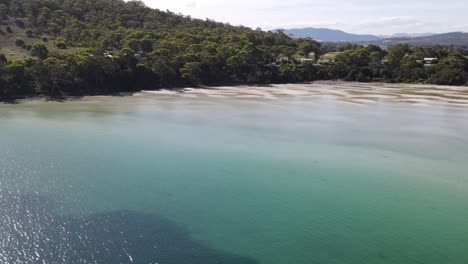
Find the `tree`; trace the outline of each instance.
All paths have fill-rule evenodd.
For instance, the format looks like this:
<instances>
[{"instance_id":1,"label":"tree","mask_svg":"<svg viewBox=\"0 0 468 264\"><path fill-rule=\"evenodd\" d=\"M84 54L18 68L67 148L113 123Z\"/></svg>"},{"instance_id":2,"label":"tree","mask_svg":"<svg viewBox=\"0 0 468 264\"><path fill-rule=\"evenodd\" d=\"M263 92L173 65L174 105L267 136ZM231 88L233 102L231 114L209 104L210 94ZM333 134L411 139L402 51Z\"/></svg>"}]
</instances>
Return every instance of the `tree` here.
<instances>
[{"instance_id":1,"label":"tree","mask_svg":"<svg viewBox=\"0 0 468 264\"><path fill-rule=\"evenodd\" d=\"M429 82L440 85L463 85L467 83L467 78L466 73L458 69L451 69L447 67L441 67L441 68L437 70L435 74L429 79Z\"/></svg>"},{"instance_id":2,"label":"tree","mask_svg":"<svg viewBox=\"0 0 468 264\"><path fill-rule=\"evenodd\" d=\"M273 53L274 51L277 55L277 57L280 56L285 57L287 61L290 61L292 56L294 55L296 51L294 47L291 47L286 45L282 45L280 46L275 46L273 49Z\"/></svg>"},{"instance_id":3,"label":"tree","mask_svg":"<svg viewBox=\"0 0 468 264\"><path fill-rule=\"evenodd\" d=\"M25 30L25 33L28 38L32 38L34 35L34 31L30 28L29 28Z\"/></svg>"},{"instance_id":4,"label":"tree","mask_svg":"<svg viewBox=\"0 0 468 264\"><path fill-rule=\"evenodd\" d=\"M39 42L37 42L32 46L31 53L32 56L37 57L42 60L46 59L48 56L49 52L47 48L43 43Z\"/></svg>"},{"instance_id":5,"label":"tree","mask_svg":"<svg viewBox=\"0 0 468 264\"><path fill-rule=\"evenodd\" d=\"M188 62L179 71L181 73L181 77L187 84L192 85L198 85L200 82L200 80L201 66L199 62Z\"/></svg>"},{"instance_id":6,"label":"tree","mask_svg":"<svg viewBox=\"0 0 468 264\"><path fill-rule=\"evenodd\" d=\"M0 53L0 67L2 67L6 66L7 62L8 62L6 56L4 54Z\"/></svg>"},{"instance_id":7,"label":"tree","mask_svg":"<svg viewBox=\"0 0 468 264\"><path fill-rule=\"evenodd\" d=\"M42 94L46 94L53 97L57 97L59 92L70 93L74 86L74 79L69 69L69 65L65 61L54 58L48 58L34 65L33 72L37 88Z\"/></svg>"},{"instance_id":8,"label":"tree","mask_svg":"<svg viewBox=\"0 0 468 264\"><path fill-rule=\"evenodd\" d=\"M140 42L139 40L135 39L130 39L125 41L124 47L128 48L134 51L133 53L135 53L139 51L141 47Z\"/></svg>"},{"instance_id":9,"label":"tree","mask_svg":"<svg viewBox=\"0 0 468 264\"><path fill-rule=\"evenodd\" d=\"M175 82L177 75L177 71L175 65L168 55L167 57L168 52L160 50L161 51L155 51L148 55L148 61L150 65L153 72L155 73L159 80L159 87L165 87L169 86Z\"/></svg>"},{"instance_id":10,"label":"tree","mask_svg":"<svg viewBox=\"0 0 468 264\"><path fill-rule=\"evenodd\" d=\"M457 52L451 54L446 58L442 59L437 65L433 66L435 72L433 74L430 78L429 81L436 84L449 85L463 85L467 83L468 77L468 59L461 54Z\"/></svg>"},{"instance_id":11,"label":"tree","mask_svg":"<svg viewBox=\"0 0 468 264\"><path fill-rule=\"evenodd\" d=\"M423 71L421 72L424 66L416 61L419 59L414 55L405 55L401 60L398 71L396 72L397 74L397 78L401 80L406 82L417 81L422 78L423 78Z\"/></svg>"},{"instance_id":12,"label":"tree","mask_svg":"<svg viewBox=\"0 0 468 264\"><path fill-rule=\"evenodd\" d=\"M313 52L314 54L314 59L318 60L320 57L321 49L321 45L319 42L309 39L305 39L303 40L299 40L299 50L302 56L303 55L305 57L309 57L309 54Z\"/></svg>"},{"instance_id":13,"label":"tree","mask_svg":"<svg viewBox=\"0 0 468 264\"><path fill-rule=\"evenodd\" d=\"M55 46L60 49L66 49L67 47L66 41L64 39L60 38L56 40L55 39L54 44Z\"/></svg>"},{"instance_id":14,"label":"tree","mask_svg":"<svg viewBox=\"0 0 468 264\"><path fill-rule=\"evenodd\" d=\"M25 41L21 38L20 39L19 37L15 39L15 45L19 47L23 47L24 49L25 45Z\"/></svg>"},{"instance_id":15,"label":"tree","mask_svg":"<svg viewBox=\"0 0 468 264\"><path fill-rule=\"evenodd\" d=\"M388 59L388 63L392 69L397 69L399 66L403 58L411 53L411 49L409 45L407 44L398 44L390 47L389 46L387 58Z\"/></svg>"},{"instance_id":16,"label":"tree","mask_svg":"<svg viewBox=\"0 0 468 264\"><path fill-rule=\"evenodd\" d=\"M24 62L20 61L15 61L8 64L2 68L0 68L0 84L2 84L0 87L0 97L12 97L22 95L29 95L34 94L34 90L31 84L31 80L30 75L26 66Z\"/></svg>"},{"instance_id":17,"label":"tree","mask_svg":"<svg viewBox=\"0 0 468 264\"><path fill-rule=\"evenodd\" d=\"M122 67L125 69L135 70L138 63L138 59L135 56L135 51L128 48L123 48L119 53L120 59L121 57Z\"/></svg>"},{"instance_id":18,"label":"tree","mask_svg":"<svg viewBox=\"0 0 468 264\"><path fill-rule=\"evenodd\" d=\"M286 63L288 64L281 64L279 68L279 77L282 83L283 82L294 82L301 81L303 80L299 77L301 76L300 70L297 65L290 63Z\"/></svg>"},{"instance_id":19,"label":"tree","mask_svg":"<svg viewBox=\"0 0 468 264\"><path fill-rule=\"evenodd\" d=\"M51 11L49 8L45 7L43 7L40 11L40 13L37 19L37 21L38 27L42 29L46 29L48 21L49 20L51 19Z\"/></svg>"},{"instance_id":20,"label":"tree","mask_svg":"<svg viewBox=\"0 0 468 264\"><path fill-rule=\"evenodd\" d=\"M347 50L337 55L336 60L337 63L339 63L352 67L366 67L370 64L370 59L369 54L367 50L363 48L357 48L359 49Z\"/></svg>"},{"instance_id":21,"label":"tree","mask_svg":"<svg viewBox=\"0 0 468 264\"><path fill-rule=\"evenodd\" d=\"M374 45L370 45L366 47L366 49L369 55L370 59L371 62L376 63L381 63L387 52L382 49L381 47Z\"/></svg>"}]
</instances>

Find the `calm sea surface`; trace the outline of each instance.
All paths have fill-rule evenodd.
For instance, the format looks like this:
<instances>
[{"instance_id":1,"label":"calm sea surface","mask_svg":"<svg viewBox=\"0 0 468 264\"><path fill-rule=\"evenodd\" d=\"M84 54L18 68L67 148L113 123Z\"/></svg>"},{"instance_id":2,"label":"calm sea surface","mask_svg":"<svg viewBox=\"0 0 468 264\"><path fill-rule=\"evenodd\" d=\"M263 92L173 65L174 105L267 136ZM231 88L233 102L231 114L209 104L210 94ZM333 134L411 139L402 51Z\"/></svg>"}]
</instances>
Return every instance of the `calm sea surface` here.
<instances>
[{"instance_id":1,"label":"calm sea surface","mask_svg":"<svg viewBox=\"0 0 468 264\"><path fill-rule=\"evenodd\" d=\"M327 96L307 99L296 96L273 100L144 95L135 97L92 98L83 101L0 104L0 263L47 263L236 264L338 264L385 263L416 264L468 264L468 108L446 104L417 104L380 101L360 105L343 102Z\"/></svg>"}]
</instances>

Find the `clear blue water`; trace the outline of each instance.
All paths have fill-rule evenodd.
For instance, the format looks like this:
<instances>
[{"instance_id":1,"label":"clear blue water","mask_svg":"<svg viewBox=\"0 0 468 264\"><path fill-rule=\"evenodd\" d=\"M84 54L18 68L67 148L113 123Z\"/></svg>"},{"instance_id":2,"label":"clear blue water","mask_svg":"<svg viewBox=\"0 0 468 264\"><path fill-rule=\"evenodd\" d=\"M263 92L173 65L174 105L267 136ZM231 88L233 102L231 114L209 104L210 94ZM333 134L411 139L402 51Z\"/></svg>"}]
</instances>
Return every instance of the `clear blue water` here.
<instances>
[{"instance_id":1,"label":"clear blue water","mask_svg":"<svg viewBox=\"0 0 468 264\"><path fill-rule=\"evenodd\" d=\"M314 99L286 98L275 100L238 100L230 99L144 96L136 97L97 98L81 101L39 103L35 102L0 106L0 263L245 263L250 264L385 263L468 264L468 108L439 104L418 105L384 101L361 105L348 104L328 97Z\"/></svg>"}]
</instances>

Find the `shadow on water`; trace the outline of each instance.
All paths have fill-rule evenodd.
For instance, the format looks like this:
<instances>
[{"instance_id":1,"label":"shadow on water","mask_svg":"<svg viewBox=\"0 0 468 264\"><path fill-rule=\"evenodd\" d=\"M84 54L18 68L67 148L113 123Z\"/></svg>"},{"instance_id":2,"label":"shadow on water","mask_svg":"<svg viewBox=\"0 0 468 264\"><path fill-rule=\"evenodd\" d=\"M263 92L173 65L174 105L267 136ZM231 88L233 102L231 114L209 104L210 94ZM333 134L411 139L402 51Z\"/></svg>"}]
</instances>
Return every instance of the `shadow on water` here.
<instances>
[{"instance_id":1,"label":"shadow on water","mask_svg":"<svg viewBox=\"0 0 468 264\"><path fill-rule=\"evenodd\" d=\"M50 200L39 196L11 195L3 195L0 191L0 263L93 263L116 264L121 263L156 264L185 264L258 264L255 260L223 252L210 248L192 240L186 229L165 218L131 211L124 211L86 216L58 216L51 211Z\"/></svg>"}]
</instances>

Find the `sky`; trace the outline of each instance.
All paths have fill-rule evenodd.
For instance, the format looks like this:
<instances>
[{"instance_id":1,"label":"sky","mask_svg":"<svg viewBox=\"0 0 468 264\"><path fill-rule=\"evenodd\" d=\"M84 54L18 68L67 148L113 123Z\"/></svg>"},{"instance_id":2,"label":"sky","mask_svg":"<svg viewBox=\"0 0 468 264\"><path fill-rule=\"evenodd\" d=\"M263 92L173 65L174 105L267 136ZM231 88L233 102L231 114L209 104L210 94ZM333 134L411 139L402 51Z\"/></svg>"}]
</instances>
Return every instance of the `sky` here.
<instances>
[{"instance_id":1,"label":"sky","mask_svg":"<svg viewBox=\"0 0 468 264\"><path fill-rule=\"evenodd\" d=\"M148 6L203 19L208 18L216 21L255 28L259 27L265 30L281 28L323 27L343 30L352 33L386 35L397 33L438 33L458 31L468 31L468 0L319 0L238 0L234 1L222 0L143 0Z\"/></svg>"}]
</instances>

